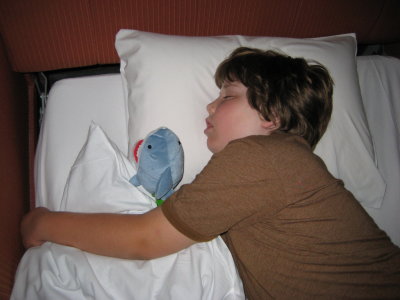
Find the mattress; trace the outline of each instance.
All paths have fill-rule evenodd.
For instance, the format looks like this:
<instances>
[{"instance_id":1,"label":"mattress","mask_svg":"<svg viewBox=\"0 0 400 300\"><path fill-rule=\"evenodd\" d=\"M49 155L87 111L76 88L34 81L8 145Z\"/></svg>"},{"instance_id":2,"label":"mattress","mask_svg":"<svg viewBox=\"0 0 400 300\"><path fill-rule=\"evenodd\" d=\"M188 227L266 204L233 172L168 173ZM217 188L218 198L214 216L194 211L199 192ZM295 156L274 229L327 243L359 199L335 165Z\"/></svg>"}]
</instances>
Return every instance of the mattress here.
<instances>
[{"instance_id":1,"label":"mattress","mask_svg":"<svg viewBox=\"0 0 400 300\"><path fill-rule=\"evenodd\" d=\"M121 77L119 73L66 79L56 82L50 91L37 149L35 172L37 206L45 206L53 210L63 209L63 196L71 167L76 161L94 126L98 126L112 143L112 148L128 157L128 120L127 105L124 100ZM121 282L106 281L112 272L117 272L115 278L126 276L136 278L138 271L155 275L160 280L154 285L149 285L150 294L139 294L140 285L127 283L124 296L135 294L140 299L150 298L175 299L177 294L170 291L170 295L165 295L167 285L179 291L180 287L173 284L186 272L177 271L174 278L164 273L157 274L157 268L165 264L174 270L175 257L171 261L145 266L143 262L126 265L119 260L108 258L99 258L67 247L46 243L41 253L35 248L25 255L18 269L16 284L12 299L22 299L28 295L30 299L41 298L41 286L47 288L49 294L62 298L84 299L83 290L97 299L107 298L120 287L125 285ZM358 73L364 107L373 143L377 168L385 182L386 190L380 208L364 207L382 230L386 231L395 244L400 245L400 198L400 126L398 116L400 116L400 61L394 58L379 56L357 57ZM180 254L185 261L192 260L188 267L193 268L196 263L204 265L199 274L204 276L190 278L190 286L213 288L210 293L202 295L201 299L213 299L217 293L225 294L227 299L244 299L243 290L229 251L221 240L215 240L213 245L204 245L200 247L202 252L206 248L215 254L220 256L226 265L217 267L207 283L203 281L209 274L205 267L212 264L212 256L203 256L195 252ZM79 279L85 278L97 284L81 287L84 283L71 280L74 276ZM187 288L178 299L195 299ZM62 270L71 277L53 277ZM114 264L115 268L101 268L102 264ZM75 268L81 262L88 268ZM27 278L32 281L29 287L24 284ZM37 273L44 274L41 278L34 278ZM221 288L216 283L225 282ZM201 287L195 293L202 294ZM118 273L116 269L121 269L124 273ZM111 297L121 297L119 293Z\"/></svg>"},{"instance_id":2,"label":"mattress","mask_svg":"<svg viewBox=\"0 0 400 300\"><path fill-rule=\"evenodd\" d=\"M52 209L58 209L57 205L60 201L70 169L86 139L89 126L92 121L100 125L121 150L127 154L128 136L127 130L128 116L122 89L122 81L119 73L78 78L65 79L57 82L50 91L48 103L37 150L36 169L36 197L38 206L46 206ZM357 58L358 73L361 89L363 103L374 145L377 166L386 184L384 199L380 208L364 207L379 226L388 233L395 244L400 245L400 217L400 186L400 126L399 122L400 110L400 85L400 61L395 58L380 56L362 56Z\"/></svg>"}]
</instances>

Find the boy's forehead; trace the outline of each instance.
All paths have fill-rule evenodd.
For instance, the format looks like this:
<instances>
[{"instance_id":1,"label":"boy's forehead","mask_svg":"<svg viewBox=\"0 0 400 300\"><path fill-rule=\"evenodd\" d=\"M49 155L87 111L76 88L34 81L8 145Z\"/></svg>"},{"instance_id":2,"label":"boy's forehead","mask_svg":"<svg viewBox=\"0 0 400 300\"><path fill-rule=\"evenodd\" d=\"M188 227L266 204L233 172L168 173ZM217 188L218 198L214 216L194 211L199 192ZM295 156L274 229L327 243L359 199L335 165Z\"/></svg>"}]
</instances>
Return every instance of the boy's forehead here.
<instances>
[{"instance_id":1,"label":"boy's forehead","mask_svg":"<svg viewBox=\"0 0 400 300\"><path fill-rule=\"evenodd\" d=\"M222 86L223 88L232 87L230 86L235 87L237 87L241 85L240 81L234 80L236 81L224 80Z\"/></svg>"}]
</instances>

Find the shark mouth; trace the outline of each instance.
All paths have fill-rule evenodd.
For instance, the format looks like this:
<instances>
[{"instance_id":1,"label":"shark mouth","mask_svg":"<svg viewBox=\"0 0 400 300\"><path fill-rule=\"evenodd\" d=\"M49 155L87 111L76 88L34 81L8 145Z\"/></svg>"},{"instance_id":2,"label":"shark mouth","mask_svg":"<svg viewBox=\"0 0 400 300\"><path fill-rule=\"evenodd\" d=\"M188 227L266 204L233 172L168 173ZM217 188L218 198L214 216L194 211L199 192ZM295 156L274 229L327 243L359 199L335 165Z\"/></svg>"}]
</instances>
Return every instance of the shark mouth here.
<instances>
[{"instance_id":1,"label":"shark mouth","mask_svg":"<svg viewBox=\"0 0 400 300\"><path fill-rule=\"evenodd\" d=\"M143 139L141 140L139 140L135 145L133 149L133 157L136 163L138 163L139 157L139 151L144 141Z\"/></svg>"}]
</instances>

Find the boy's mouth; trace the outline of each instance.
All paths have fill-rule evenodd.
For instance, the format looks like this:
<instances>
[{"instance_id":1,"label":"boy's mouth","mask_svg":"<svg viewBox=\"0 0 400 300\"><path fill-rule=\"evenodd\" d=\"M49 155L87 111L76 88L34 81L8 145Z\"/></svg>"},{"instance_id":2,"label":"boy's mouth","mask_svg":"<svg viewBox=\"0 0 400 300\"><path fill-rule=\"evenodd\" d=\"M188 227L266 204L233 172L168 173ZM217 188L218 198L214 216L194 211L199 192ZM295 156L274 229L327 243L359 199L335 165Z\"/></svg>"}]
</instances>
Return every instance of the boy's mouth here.
<instances>
[{"instance_id":1,"label":"boy's mouth","mask_svg":"<svg viewBox=\"0 0 400 300\"><path fill-rule=\"evenodd\" d=\"M213 126L209 120L207 118L206 121L206 127L204 131L204 132L206 135L208 131L212 128L213 128Z\"/></svg>"}]
</instances>

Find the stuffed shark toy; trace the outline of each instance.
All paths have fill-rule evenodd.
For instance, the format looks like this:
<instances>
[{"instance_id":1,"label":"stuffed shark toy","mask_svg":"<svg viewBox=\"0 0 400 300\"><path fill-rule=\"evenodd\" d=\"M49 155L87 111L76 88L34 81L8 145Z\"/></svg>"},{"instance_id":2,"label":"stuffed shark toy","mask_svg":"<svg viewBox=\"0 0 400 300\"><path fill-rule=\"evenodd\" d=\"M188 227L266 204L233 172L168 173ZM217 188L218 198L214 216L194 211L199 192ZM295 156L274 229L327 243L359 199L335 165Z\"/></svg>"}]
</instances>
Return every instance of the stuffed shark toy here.
<instances>
[{"instance_id":1,"label":"stuffed shark toy","mask_svg":"<svg viewBox=\"0 0 400 300\"><path fill-rule=\"evenodd\" d=\"M174 132L167 128L162 127L150 133L144 140L137 141L133 151L133 155L134 159L137 164L137 173L129 181L135 186L141 186L154 196L158 206L173 193L174 189L183 177L184 156L183 149L179 139Z\"/></svg>"}]
</instances>

